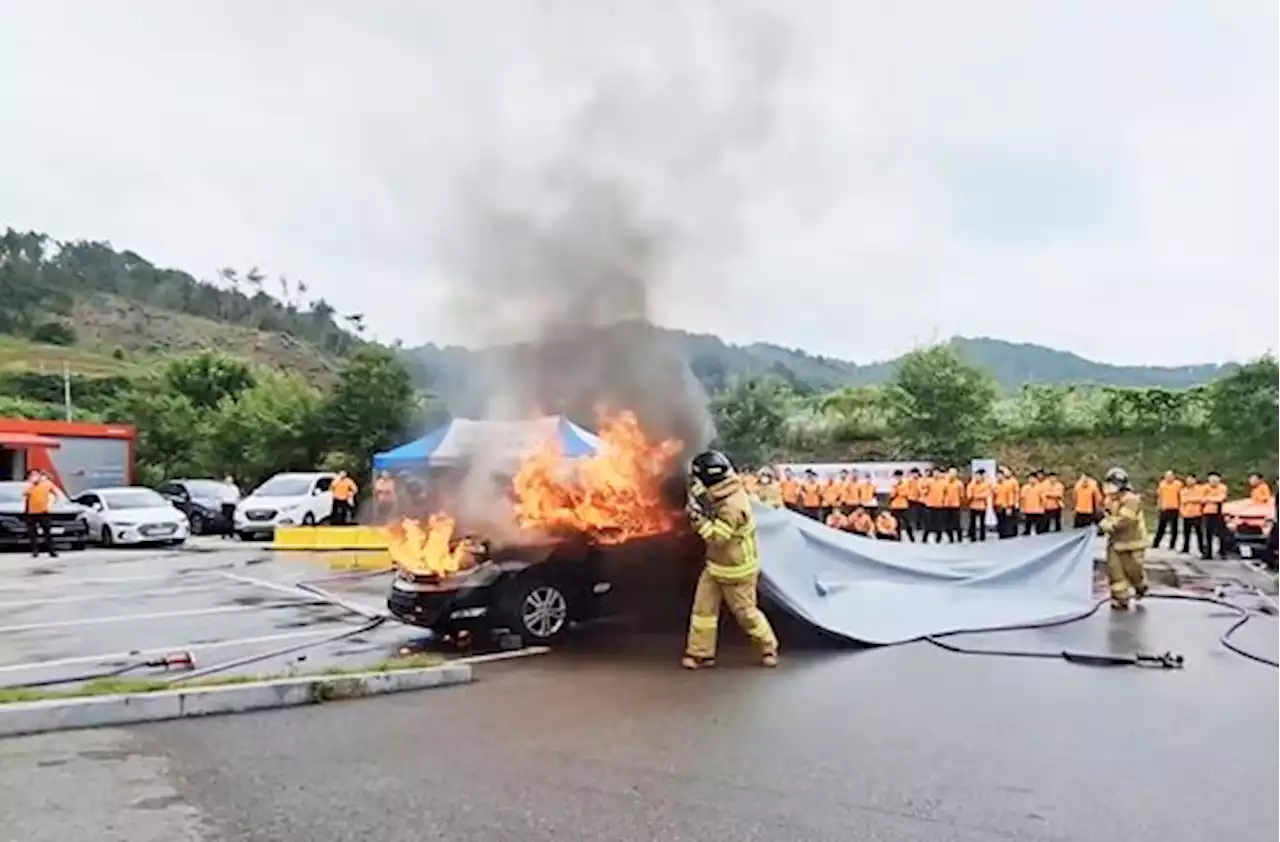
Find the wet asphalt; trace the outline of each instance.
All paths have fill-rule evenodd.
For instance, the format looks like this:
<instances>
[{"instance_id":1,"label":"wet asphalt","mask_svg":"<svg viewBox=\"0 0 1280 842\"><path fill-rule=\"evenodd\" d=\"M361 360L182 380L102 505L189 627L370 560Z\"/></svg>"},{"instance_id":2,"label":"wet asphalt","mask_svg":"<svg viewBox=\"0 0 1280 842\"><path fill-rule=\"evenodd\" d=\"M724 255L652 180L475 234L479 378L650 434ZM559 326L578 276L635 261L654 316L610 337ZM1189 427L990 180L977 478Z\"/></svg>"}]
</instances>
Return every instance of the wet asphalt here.
<instances>
[{"instance_id":1,"label":"wet asphalt","mask_svg":"<svg viewBox=\"0 0 1280 842\"><path fill-rule=\"evenodd\" d=\"M1212 606L1157 602L1125 616L1103 613L1069 628L970 637L965 645L1053 649L1178 650L1188 659L1183 671L1082 667L1056 661L955 655L924 644L860 651L826 646L782 622L785 662L772 672L752 665L749 651L731 642L715 670L693 674L678 669L679 636L622 626L593 630L557 653L482 667L471 686L293 710L0 741L0 813L25 840L63 839L69 831L97 839L342 840L488 842L500 840L881 840L1116 840L1178 842L1274 840L1277 836L1277 672L1226 652L1215 641L1230 619ZM1274 658L1278 642L1274 618L1248 625L1239 642ZM76 782L95 786L80 800L51 797ZM53 818L29 807L57 803Z\"/></svg>"}]
</instances>

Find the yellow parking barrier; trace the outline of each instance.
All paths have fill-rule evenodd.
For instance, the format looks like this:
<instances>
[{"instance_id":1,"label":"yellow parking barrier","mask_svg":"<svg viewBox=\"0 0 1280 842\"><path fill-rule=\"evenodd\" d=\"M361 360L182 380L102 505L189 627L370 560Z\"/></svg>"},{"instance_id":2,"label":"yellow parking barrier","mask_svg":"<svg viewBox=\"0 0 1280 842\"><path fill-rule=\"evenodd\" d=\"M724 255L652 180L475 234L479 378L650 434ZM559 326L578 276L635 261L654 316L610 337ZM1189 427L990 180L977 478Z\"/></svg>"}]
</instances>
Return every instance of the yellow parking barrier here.
<instances>
[{"instance_id":1,"label":"yellow parking barrier","mask_svg":"<svg viewBox=\"0 0 1280 842\"><path fill-rule=\"evenodd\" d=\"M368 526L293 526L276 528L273 538L273 549L284 550L352 550L385 551L387 547L386 537L381 528Z\"/></svg>"}]
</instances>

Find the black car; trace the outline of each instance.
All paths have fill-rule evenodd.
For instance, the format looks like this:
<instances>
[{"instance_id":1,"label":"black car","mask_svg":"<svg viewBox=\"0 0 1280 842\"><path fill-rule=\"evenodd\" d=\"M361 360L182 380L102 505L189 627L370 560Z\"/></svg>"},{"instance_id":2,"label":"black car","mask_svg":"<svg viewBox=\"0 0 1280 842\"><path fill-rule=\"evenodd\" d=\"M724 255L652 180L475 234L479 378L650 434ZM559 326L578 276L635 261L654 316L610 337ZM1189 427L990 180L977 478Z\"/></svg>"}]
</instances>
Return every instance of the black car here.
<instances>
[{"instance_id":1,"label":"black car","mask_svg":"<svg viewBox=\"0 0 1280 842\"><path fill-rule=\"evenodd\" d=\"M24 517L24 494L25 482L17 481L0 482L0 546L29 546L30 539ZM77 550L83 549L88 539L88 524L83 515L84 508L68 501L59 494L50 511L52 537L56 545Z\"/></svg>"},{"instance_id":2,"label":"black car","mask_svg":"<svg viewBox=\"0 0 1280 842\"><path fill-rule=\"evenodd\" d=\"M208 479L174 479L162 483L156 490L189 518L191 535L220 534L230 530L231 526L223 513L222 506L224 498L233 503L239 499L239 491L220 480Z\"/></svg>"},{"instance_id":3,"label":"black car","mask_svg":"<svg viewBox=\"0 0 1280 842\"><path fill-rule=\"evenodd\" d=\"M668 601L679 601L680 587L669 583L700 567L702 545L695 535L675 533L613 545L595 546L581 540L536 546L510 547L483 551L476 566L452 577L424 576L400 570L393 580L387 605L391 613L403 622L431 629L438 637L455 639L464 631L476 639L497 639L516 634L524 643L543 644L559 641L573 625L637 609L647 594L662 592Z\"/></svg>"}]
</instances>

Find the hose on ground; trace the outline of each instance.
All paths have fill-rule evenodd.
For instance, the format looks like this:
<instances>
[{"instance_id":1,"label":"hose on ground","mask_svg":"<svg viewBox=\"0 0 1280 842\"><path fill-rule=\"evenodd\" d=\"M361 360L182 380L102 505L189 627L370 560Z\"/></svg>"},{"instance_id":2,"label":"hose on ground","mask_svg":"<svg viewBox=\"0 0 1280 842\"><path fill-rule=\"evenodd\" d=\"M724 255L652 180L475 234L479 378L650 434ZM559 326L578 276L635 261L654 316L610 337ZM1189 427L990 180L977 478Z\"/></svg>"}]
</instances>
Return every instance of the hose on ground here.
<instances>
[{"instance_id":1,"label":"hose on ground","mask_svg":"<svg viewBox=\"0 0 1280 842\"><path fill-rule=\"evenodd\" d=\"M1136 666L1169 669L1182 668L1184 661L1182 656L1171 652L1159 653L1137 653L1126 655L1059 650L1032 650L965 647L943 639L959 635L1037 629L1068 625L1091 617L1103 606L1110 602L1110 598L1102 598L1086 611L1071 617L1046 622L979 629L925 636L922 640L947 651L958 654L1062 660L1087 666ZM1146 599L1162 599L1206 603L1226 608L1237 614L1238 618L1219 638L1220 644L1230 651L1251 661L1275 668L1280 668L1280 662L1245 650L1232 642L1232 638L1256 613L1220 597L1174 592L1147 594Z\"/></svg>"}]
</instances>

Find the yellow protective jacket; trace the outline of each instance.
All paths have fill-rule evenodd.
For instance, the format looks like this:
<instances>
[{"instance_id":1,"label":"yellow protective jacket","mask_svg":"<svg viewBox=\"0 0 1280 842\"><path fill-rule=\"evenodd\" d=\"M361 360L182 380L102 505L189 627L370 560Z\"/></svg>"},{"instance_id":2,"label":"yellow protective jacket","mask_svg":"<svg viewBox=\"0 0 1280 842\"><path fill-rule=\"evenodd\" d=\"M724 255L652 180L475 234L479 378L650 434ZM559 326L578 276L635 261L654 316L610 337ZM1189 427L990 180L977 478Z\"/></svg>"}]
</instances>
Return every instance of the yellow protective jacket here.
<instances>
[{"instance_id":1,"label":"yellow protective jacket","mask_svg":"<svg viewBox=\"0 0 1280 842\"><path fill-rule=\"evenodd\" d=\"M1132 491L1126 491L1113 495L1108 495L1104 502L1105 517L1099 524L1099 529L1108 536L1108 548L1120 552L1144 549L1148 546L1149 540L1143 512L1141 497Z\"/></svg>"},{"instance_id":2,"label":"yellow protective jacket","mask_svg":"<svg viewBox=\"0 0 1280 842\"><path fill-rule=\"evenodd\" d=\"M706 542L706 570L716 581L731 582L744 580L759 572L759 560L756 538L756 527L749 500L740 478L735 473L706 490L711 502L711 511L704 513L690 513L691 522L698 535Z\"/></svg>"}]
</instances>

